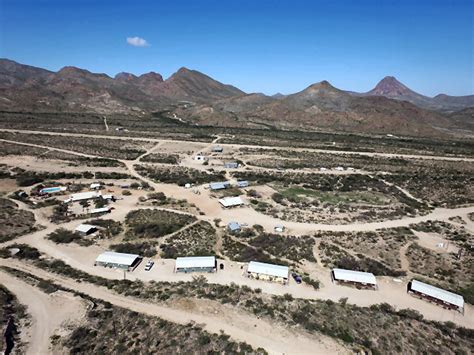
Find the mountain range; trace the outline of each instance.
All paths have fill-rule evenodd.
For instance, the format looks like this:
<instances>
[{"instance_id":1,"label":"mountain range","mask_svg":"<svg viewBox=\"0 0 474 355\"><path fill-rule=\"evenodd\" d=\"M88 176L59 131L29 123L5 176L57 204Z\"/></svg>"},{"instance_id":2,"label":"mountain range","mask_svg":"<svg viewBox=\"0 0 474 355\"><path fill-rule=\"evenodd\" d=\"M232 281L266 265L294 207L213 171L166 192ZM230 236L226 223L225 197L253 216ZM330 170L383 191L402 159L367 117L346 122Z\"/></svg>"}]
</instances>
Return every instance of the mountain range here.
<instances>
[{"instance_id":1,"label":"mountain range","mask_svg":"<svg viewBox=\"0 0 474 355\"><path fill-rule=\"evenodd\" d=\"M182 68L165 80L159 73L151 72L138 76L128 73L119 73L114 77L74 67L65 67L56 72L21 64L7 59L0 59L0 111L50 112L90 112L108 115L116 113L146 117L154 111L168 111L171 117L178 117L193 124L247 127L276 127L286 129L327 130L372 133L391 133L413 135L439 135L448 132L466 132L471 134L474 120L474 95L457 97L441 94L431 98L417 93L390 76L385 77L371 90L365 93L359 93L337 89L326 81L316 83L299 92L289 95L276 94L272 96L256 93L247 94L235 87L221 83L198 71Z\"/></svg>"}]
</instances>

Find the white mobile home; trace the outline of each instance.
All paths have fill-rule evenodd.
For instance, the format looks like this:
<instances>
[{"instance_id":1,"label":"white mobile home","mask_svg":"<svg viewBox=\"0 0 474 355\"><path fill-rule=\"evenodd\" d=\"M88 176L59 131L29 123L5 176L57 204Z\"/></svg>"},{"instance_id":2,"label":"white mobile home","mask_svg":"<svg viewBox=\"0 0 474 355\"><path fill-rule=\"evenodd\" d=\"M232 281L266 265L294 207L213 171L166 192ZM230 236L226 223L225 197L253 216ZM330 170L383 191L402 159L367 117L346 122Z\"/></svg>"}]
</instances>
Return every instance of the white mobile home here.
<instances>
[{"instance_id":1,"label":"white mobile home","mask_svg":"<svg viewBox=\"0 0 474 355\"><path fill-rule=\"evenodd\" d=\"M194 257L177 257L175 267L175 272L182 272L186 273L193 272L215 272L217 269L217 262L215 256L198 256Z\"/></svg>"},{"instance_id":2,"label":"white mobile home","mask_svg":"<svg viewBox=\"0 0 474 355\"><path fill-rule=\"evenodd\" d=\"M288 283L289 273L289 268L286 266L264 263L252 261L248 264L247 273L248 277L257 279L264 280L279 282L286 284Z\"/></svg>"},{"instance_id":3,"label":"white mobile home","mask_svg":"<svg viewBox=\"0 0 474 355\"><path fill-rule=\"evenodd\" d=\"M377 284L375 276L371 273L358 271L350 270L336 268L331 271L331 275L333 282L345 284L360 285L358 286L370 287L375 289L377 288Z\"/></svg>"},{"instance_id":4,"label":"white mobile home","mask_svg":"<svg viewBox=\"0 0 474 355\"><path fill-rule=\"evenodd\" d=\"M236 196L237 197L226 197L218 200L221 205L225 208L229 208L243 205L244 203L240 197Z\"/></svg>"},{"instance_id":5,"label":"white mobile home","mask_svg":"<svg viewBox=\"0 0 474 355\"><path fill-rule=\"evenodd\" d=\"M429 301L431 301L444 307L457 310L463 314L464 308L464 300L462 296L442 289L422 282L415 280L413 280L408 283L407 288L407 292Z\"/></svg>"},{"instance_id":6,"label":"white mobile home","mask_svg":"<svg viewBox=\"0 0 474 355\"><path fill-rule=\"evenodd\" d=\"M73 194L66 200L64 202L68 203L69 202L75 202L92 199L98 198L101 196L101 192L91 191L89 192L85 192Z\"/></svg>"},{"instance_id":7,"label":"white mobile home","mask_svg":"<svg viewBox=\"0 0 474 355\"><path fill-rule=\"evenodd\" d=\"M94 265L98 265L106 267L116 268L131 271L136 268L136 267L140 262L142 258L139 255L135 254L119 253L110 251L106 251L99 255L96 260Z\"/></svg>"},{"instance_id":8,"label":"white mobile home","mask_svg":"<svg viewBox=\"0 0 474 355\"><path fill-rule=\"evenodd\" d=\"M75 231L80 234L83 235L88 235L93 233L97 231L97 227L93 225L85 224L80 224L79 226L75 228Z\"/></svg>"}]
</instances>

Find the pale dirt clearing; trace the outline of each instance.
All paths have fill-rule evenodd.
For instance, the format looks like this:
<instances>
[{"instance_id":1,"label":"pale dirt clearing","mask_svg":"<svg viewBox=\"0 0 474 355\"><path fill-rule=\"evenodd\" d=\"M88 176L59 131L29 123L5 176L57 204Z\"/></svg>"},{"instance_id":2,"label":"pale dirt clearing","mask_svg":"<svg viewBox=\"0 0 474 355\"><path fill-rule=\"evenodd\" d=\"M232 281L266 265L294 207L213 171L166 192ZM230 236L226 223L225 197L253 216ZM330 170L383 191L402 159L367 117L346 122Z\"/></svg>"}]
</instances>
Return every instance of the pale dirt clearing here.
<instances>
[{"instance_id":1,"label":"pale dirt clearing","mask_svg":"<svg viewBox=\"0 0 474 355\"><path fill-rule=\"evenodd\" d=\"M320 335L309 334L299 330L295 331L287 329L277 324L261 319L257 319L250 315L236 310L225 309L220 305L214 302L196 303L191 307L185 304L174 307L153 304L122 296L112 293L104 288L84 283L78 283L72 280L60 277L14 261L9 266L24 270L37 276L51 280L68 288L111 303L117 306L125 308L136 312L158 317L176 323L185 324L192 322L202 325L205 330L214 333L218 333L222 330L236 340L248 343L256 348L261 347L273 354L342 354L349 353L348 349L333 339ZM0 260L0 264L6 264L5 260ZM210 306L214 311L208 312Z\"/></svg>"},{"instance_id":2,"label":"pale dirt clearing","mask_svg":"<svg viewBox=\"0 0 474 355\"><path fill-rule=\"evenodd\" d=\"M59 331L63 331L61 328L73 323L78 322L85 317L86 311L86 303L79 298L74 296L70 293L58 291L49 295L41 291L37 288L29 285L5 272L0 271L0 283L16 295L20 303L28 307L27 312L32 317L31 325L25 332L21 334L22 341L26 343L26 354L50 354L50 336Z\"/></svg>"},{"instance_id":3,"label":"pale dirt clearing","mask_svg":"<svg viewBox=\"0 0 474 355\"><path fill-rule=\"evenodd\" d=\"M332 154L342 154L387 157L400 157L408 159L419 159L457 161L463 161L474 162L474 158L442 156L408 154L384 153L380 153L360 151L327 150L323 149L299 148L287 147L240 144L231 144L219 143L220 146L233 148L237 149L241 147L264 149L266 149L300 151L307 151ZM195 144L201 144L204 148L210 143L200 143L192 141L147 138L100 135L92 135L92 137L97 138L114 139L131 141L157 142L161 141L169 143L174 143L179 146ZM79 133L71 133L34 130L9 129L1 128L0 131L35 134L43 134L64 136L77 137L91 137L91 135Z\"/></svg>"},{"instance_id":4,"label":"pale dirt clearing","mask_svg":"<svg viewBox=\"0 0 474 355\"><path fill-rule=\"evenodd\" d=\"M25 170L42 171L51 173L68 171L66 172L83 172L88 171L93 173L96 172L108 172L127 173L127 170L123 167L104 167L81 165L70 165L67 161L55 159L41 158L34 157L34 156L23 155L21 156L8 156L0 157L0 164L4 164L11 166L18 167Z\"/></svg>"},{"instance_id":5,"label":"pale dirt clearing","mask_svg":"<svg viewBox=\"0 0 474 355\"><path fill-rule=\"evenodd\" d=\"M434 251L437 253L458 253L459 247L454 243L444 238L437 233L430 233L412 230L413 234L418 237L417 243L421 246Z\"/></svg>"}]
</instances>

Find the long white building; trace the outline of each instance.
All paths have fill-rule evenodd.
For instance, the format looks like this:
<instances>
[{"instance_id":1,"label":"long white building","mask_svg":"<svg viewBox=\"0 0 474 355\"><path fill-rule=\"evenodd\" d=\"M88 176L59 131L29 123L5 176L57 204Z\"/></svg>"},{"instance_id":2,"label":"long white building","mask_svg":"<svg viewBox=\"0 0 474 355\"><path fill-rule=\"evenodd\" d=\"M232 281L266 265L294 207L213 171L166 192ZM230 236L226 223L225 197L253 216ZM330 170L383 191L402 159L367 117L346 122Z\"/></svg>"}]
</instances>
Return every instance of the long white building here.
<instances>
[{"instance_id":1,"label":"long white building","mask_svg":"<svg viewBox=\"0 0 474 355\"><path fill-rule=\"evenodd\" d=\"M331 274L333 281L337 282L353 284L358 284L375 288L377 288L377 282L375 276L371 273L358 271L350 270L336 268L331 271Z\"/></svg>"},{"instance_id":2,"label":"long white building","mask_svg":"<svg viewBox=\"0 0 474 355\"><path fill-rule=\"evenodd\" d=\"M247 274L249 277L264 280L280 282L284 284L288 284L289 274L289 268L286 266L252 261L248 265L247 270Z\"/></svg>"},{"instance_id":3,"label":"long white building","mask_svg":"<svg viewBox=\"0 0 474 355\"><path fill-rule=\"evenodd\" d=\"M462 296L445 290L416 280L413 280L408 283L407 288L407 292L436 303L448 308L457 310L463 313L464 309L464 299Z\"/></svg>"}]
</instances>

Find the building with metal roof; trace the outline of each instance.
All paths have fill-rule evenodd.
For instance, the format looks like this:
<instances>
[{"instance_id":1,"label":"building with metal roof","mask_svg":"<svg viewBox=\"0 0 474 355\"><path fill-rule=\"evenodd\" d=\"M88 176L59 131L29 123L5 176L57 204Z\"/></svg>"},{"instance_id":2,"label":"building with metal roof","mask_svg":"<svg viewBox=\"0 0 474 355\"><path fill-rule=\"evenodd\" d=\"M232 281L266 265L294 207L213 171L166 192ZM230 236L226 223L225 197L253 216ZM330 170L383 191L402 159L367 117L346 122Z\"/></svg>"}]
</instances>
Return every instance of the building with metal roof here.
<instances>
[{"instance_id":1,"label":"building with metal roof","mask_svg":"<svg viewBox=\"0 0 474 355\"><path fill-rule=\"evenodd\" d=\"M350 270L336 268L331 271L331 274L333 281L337 282L353 284L357 284L370 287L376 288L377 284L375 276L371 273L358 271Z\"/></svg>"},{"instance_id":2,"label":"building with metal roof","mask_svg":"<svg viewBox=\"0 0 474 355\"><path fill-rule=\"evenodd\" d=\"M289 268L286 266L252 261L248 264L247 271L247 275L252 278L263 280L273 281L280 282L284 284L288 284L289 272Z\"/></svg>"},{"instance_id":3,"label":"building with metal roof","mask_svg":"<svg viewBox=\"0 0 474 355\"><path fill-rule=\"evenodd\" d=\"M97 198L101 196L101 192L91 191L90 192L86 192L78 193L70 195L70 197L64 202L75 202L85 200L93 199Z\"/></svg>"},{"instance_id":4,"label":"building with metal roof","mask_svg":"<svg viewBox=\"0 0 474 355\"><path fill-rule=\"evenodd\" d=\"M239 164L236 162L228 162L224 163L224 168L230 169L234 169L239 167Z\"/></svg>"},{"instance_id":5,"label":"building with metal roof","mask_svg":"<svg viewBox=\"0 0 474 355\"><path fill-rule=\"evenodd\" d=\"M193 257L177 257L175 265L175 272L182 272L186 273L193 272L215 272L217 269L217 262L215 256L197 256Z\"/></svg>"},{"instance_id":6,"label":"building with metal roof","mask_svg":"<svg viewBox=\"0 0 474 355\"><path fill-rule=\"evenodd\" d=\"M408 283L407 288L407 292L436 303L448 308L457 310L463 313L464 309L464 300L463 296L456 294L434 286L415 280L413 280Z\"/></svg>"},{"instance_id":7,"label":"building with metal roof","mask_svg":"<svg viewBox=\"0 0 474 355\"><path fill-rule=\"evenodd\" d=\"M218 200L221 205L225 208L229 208L239 206L244 204L244 203L240 197L236 196L237 197L226 197Z\"/></svg>"},{"instance_id":8,"label":"building with metal roof","mask_svg":"<svg viewBox=\"0 0 474 355\"><path fill-rule=\"evenodd\" d=\"M237 184L238 187L242 188L247 187L249 186L249 182L245 180L241 180L243 181L238 181Z\"/></svg>"},{"instance_id":9,"label":"building with metal roof","mask_svg":"<svg viewBox=\"0 0 474 355\"><path fill-rule=\"evenodd\" d=\"M97 227L93 225L87 224L81 224L75 228L75 230L76 232L81 234L82 235L88 235L94 233L96 230L97 232Z\"/></svg>"},{"instance_id":10,"label":"building with metal roof","mask_svg":"<svg viewBox=\"0 0 474 355\"><path fill-rule=\"evenodd\" d=\"M228 223L227 227L229 231L233 233L238 232L241 230L241 225L237 222L233 221L229 223Z\"/></svg>"},{"instance_id":11,"label":"building with metal roof","mask_svg":"<svg viewBox=\"0 0 474 355\"><path fill-rule=\"evenodd\" d=\"M212 148L212 152L222 153L223 151L223 147L219 146L215 146Z\"/></svg>"},{"instance_id":12,"label":"building with metal roof","mask_svg":"<svg viewBox=\"0 0 474 355\"><path fill-rule=\"evenodd\" d=\"M230 183L226 181L224 182L214 182L209 184L209 186L210 190L214 190L212 191L225 189L229 187L230 187Z\"/></svg>"},{"instance_id":13,"label":"building with metal roof","mask_svg":"<svg viewBox=\"0 0 474 355\"><path fill-rule=\"evenodd\" d=\"M134 269L140 262L142 258L139 255L135 254L119 253L110 251L106 251L99 255L96 260L95 265L107 267L117 268L129 271Z\"/></svg>"}]
</instances>

